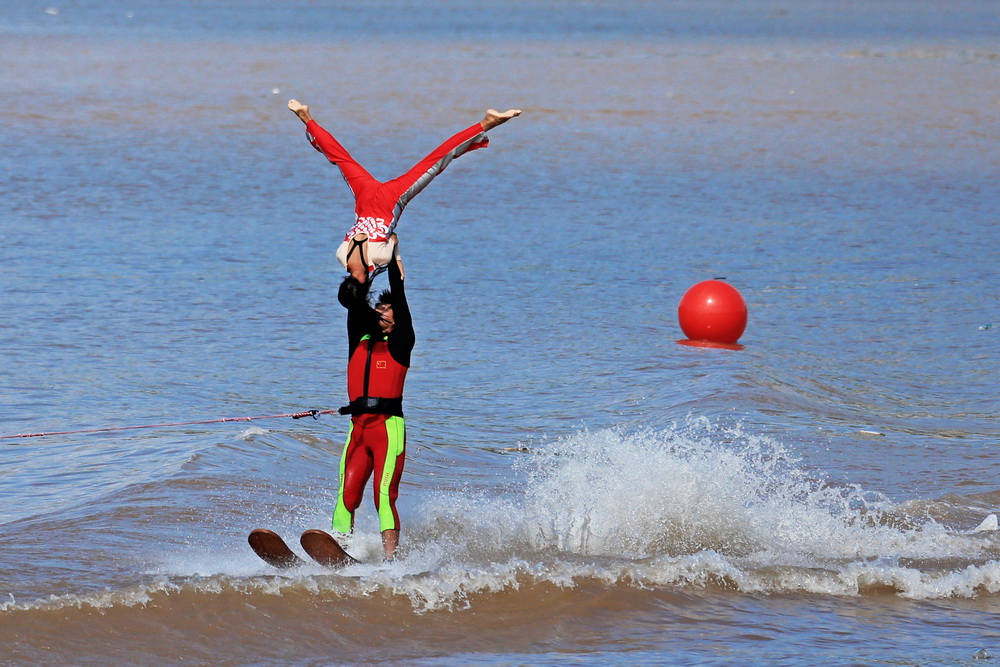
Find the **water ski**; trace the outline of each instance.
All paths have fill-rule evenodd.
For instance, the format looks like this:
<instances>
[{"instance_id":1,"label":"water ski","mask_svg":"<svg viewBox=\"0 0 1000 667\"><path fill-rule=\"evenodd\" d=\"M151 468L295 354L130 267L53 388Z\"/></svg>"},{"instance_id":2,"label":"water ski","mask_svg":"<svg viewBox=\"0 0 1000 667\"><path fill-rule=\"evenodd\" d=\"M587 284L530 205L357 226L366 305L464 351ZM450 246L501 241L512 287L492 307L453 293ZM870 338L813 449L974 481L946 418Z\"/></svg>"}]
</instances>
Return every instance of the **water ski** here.
<instances>
[{"instance_id":1,"label":"water ski","mask_svg":"<svg viewBox=\"0 0 1000 667\"><path fill-rule=\"evenodd\" d=\"M309 556L321 565L332 568L337 568L359 562L344 551L337 541L331 535L321 530L311 529L304 532L300 539L300 544Z\"/></svg>"},{"instance_id":2,"label":"water ski","mask_svg":"<svg viewBox=\"0 0 1000 667\"><path fill-rule=\"evenodd\" d=\"M290 549L279 535L267 529L255 529L248 535L248 542L256 554L267 563L277 568L285 569L299 566L306 563Z\"/></svg>"}]
</instances>

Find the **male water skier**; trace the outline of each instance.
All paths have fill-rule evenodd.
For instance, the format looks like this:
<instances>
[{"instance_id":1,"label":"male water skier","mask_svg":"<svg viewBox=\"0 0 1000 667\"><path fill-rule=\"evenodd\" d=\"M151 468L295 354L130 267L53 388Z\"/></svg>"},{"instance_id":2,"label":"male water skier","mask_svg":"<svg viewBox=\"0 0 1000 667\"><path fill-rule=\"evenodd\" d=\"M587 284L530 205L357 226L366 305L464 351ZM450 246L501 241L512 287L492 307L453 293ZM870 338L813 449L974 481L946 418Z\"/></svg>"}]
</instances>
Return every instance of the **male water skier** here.
<instances>
[{"instance_id":1,"label":"male water skier","mask_svg":"<svg viewBox=\"0 0 1000 667\"><path fill-rule=\"evenodd\" d=\"M347 233L336 254L338 260L358 282L365 282L375 270L390 263L396 241L394 230L404 208L431 180L445 169L452 160L472 150L488 146L489 140L485 132L521 114L521 110L513 109L501 113L491 109L487 111L483 120L452 136L405 173L397 178L386 182L377 181L361 165L357 163L336 139L313 119L307 106L293 99L287 105L306 125L307 137L312 145L340 170L355 198L355 223Z\"/></svg>"},{"instance_id":2,"label":"male water skier","mask_svg":"<svg viewBox=\"0 0 1000 667\"><path fill-rule=\"evenodd\" d=\"M411 316L405 295L402 267L393 248L388 266L389 289L380 294L374 307L368 302L371 282L348 276L341 285L338 296L340 302L347 310L349 353L347 380L350 404L341 409L342 413L351 415L350 431L341 457L339 491L332 524L333 532L350 533L353 528L355 510L360 506L368 479L374 473L374 497L386 560L393 559L399 541L400 527L396 504L405 455L405 425L402 408L403 387L415 339Z\"/></svg>"}]
</instances>

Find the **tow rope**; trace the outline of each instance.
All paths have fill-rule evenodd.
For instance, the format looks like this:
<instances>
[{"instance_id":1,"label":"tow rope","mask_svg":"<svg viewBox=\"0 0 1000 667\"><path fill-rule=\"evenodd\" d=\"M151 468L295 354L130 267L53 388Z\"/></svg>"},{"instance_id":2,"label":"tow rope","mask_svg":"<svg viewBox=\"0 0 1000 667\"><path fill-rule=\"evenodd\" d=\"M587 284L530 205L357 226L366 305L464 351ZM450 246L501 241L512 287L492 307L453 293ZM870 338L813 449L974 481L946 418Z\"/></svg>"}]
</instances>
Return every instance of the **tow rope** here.
<instances>
[{"instance_id":1,"label":"tow rope","mask_svg":"<svg viewBox=\"0 0 1000 667\"><path fill-rule=\"evenodd\" d=\"M338 414L338 410L331 410L327 409L321 410L314 409L301 412L283 414L222 418L216 419L143 425L124 426L89 429L17 434L13 435L0 435L0 440L65 435L85 434L143 429L163 428L196 425L232 422L248 422L257 420L287 418L298 419L309 417L317 420L319 415L332 414Z\"/></svg>"}]
</instances>

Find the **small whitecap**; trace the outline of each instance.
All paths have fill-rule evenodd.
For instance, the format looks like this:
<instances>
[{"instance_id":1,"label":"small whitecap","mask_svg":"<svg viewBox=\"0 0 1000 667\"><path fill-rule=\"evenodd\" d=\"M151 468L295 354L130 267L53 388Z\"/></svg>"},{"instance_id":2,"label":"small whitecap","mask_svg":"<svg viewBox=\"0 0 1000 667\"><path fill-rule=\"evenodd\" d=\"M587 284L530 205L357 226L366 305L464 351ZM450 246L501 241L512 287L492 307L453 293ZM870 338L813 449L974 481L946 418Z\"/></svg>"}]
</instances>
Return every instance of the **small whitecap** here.
<instances>
[{"instance_id":1,"label":"small whitecap","mask_svg":"<svg viewBox=\"0 0 1000 667\"><path fill-rule=\"evenodd\" d=\"M45 9L45 13L53 16L57 15L61 12L58 8L54 7L50 7Z\"/></svg>"},{"instance_id":2,"label":"small whitecap","mask_svg":"<svg viewBox=\"0 0 1000 667\"><path fill-rule=\"evenodd\" d=\"M975 533L993 531L1000 529L1000 523L996 514L990 514L971 532Z\"/></svg>"},{"instance_id":3,"label":"small whitecap","mask_svg":"<svg viewBox=\"0 0 1000 667\"><path fill-rule=\"evenodd\" d=\"M272 94L276 94L274 95L280 94L281 90L279 89L281 88L275 87L273 88L272 89Z\"/></svg>"},{"instance_id":4,"label":"small whitecap","mask_svg":"<svg viewBox=\"0 0 1000 667\"><path fill-rule=\"evenodd\" d=\"M254 436L265 434L271 432L267 430L260 428L256 426L251 426L242 432L239 436L241 440L252 440Z\"/></svg>"}]
</instances>

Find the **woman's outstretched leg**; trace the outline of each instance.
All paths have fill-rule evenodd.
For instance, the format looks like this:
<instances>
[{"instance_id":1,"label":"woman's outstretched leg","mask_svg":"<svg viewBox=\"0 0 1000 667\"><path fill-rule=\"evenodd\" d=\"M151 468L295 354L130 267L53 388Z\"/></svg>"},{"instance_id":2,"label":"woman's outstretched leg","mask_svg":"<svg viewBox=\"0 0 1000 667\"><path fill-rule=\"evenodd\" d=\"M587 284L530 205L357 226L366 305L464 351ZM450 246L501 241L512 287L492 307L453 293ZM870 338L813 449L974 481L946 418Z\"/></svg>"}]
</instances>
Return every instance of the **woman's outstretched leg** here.
<instances>
[{"instance_id":1,"label":"woman's outstretched leg","mask_svg":"<svg viewBox=\"0 0 1000 667\"><path fill-rule=\"evenodd\" d=\"M288 107L306 126L306 134L311 144L339 169L355 199L381 186L361 165L357 163L336 139L313 119L307 105L293 99L288 102ZM347 256L342 258L344 266L355 279L362 283L367 280L369 271L368 260L368 234L358 233L345 241Z\"/></svg>"},{"instance_id":2,"label":"woman's outstretched leg","mask_svg":"<svg viewBox=\"0 0 1000 667\"><path fill-rule=\"evenodd\" d=\"M306 131L307 137L315 149L320 152L333 164L338 167L356 199L368 188L376 187L381 184L373 178L348 152L332 135L318 124L312 117L309 111L309 107L293 99L288 102L288 108L301 120L306 124Z\"/></svg>"},{"instance_id":3,"label":"woman's outstretched leg","mask_svg":"<svg viewBox=\"0 0 1000 667\"><path fill-rule=\"evenodd\" d=\"M455 159L466 153L489 145L489 139L486 135L487 131L519 115L521 111L517 109L512 109L502 113L489 109L482 121L450 137L403 175L385 183L396 203L393 214L393 220L397 219L407 204Z\"/></svg>"}]
</instances>

